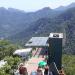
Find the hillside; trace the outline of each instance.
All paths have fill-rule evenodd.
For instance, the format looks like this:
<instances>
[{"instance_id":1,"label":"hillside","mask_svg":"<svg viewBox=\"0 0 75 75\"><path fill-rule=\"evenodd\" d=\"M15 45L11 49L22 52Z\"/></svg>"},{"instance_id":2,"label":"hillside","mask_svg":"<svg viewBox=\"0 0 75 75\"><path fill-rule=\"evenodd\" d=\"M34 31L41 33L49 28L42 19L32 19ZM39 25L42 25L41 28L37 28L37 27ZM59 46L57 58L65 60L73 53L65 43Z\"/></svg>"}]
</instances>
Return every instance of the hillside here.
<instances>
[{"instance_id":1,"label":"hillside","mask_svg":"<svg viewBox=\"0 0 75 75\"><path fill-rule=\"evenodd\" d=\"M20 32L28 28L32 22L34 22L41 18L49 17L52 18L56 16L62 12L56 13L59 11L55 11L51 9L48 7L46 7L35 12L26 12L16 9L11 8L5 9L7 8L0 7L0 38L5 38L12 35L16 35L15 34Z\"/></svg>"},{"instance_id":2,"label":"hillside","mask_svg":"<svg viewBox=\"0 0 75 75\"><path fill-rule=\"evenodd\" d=\"M56 10L62 11L65 10L75 7L75 3L71 3L70 5L66 6L61 6L55 9Z\"/></svg>"},{"instance_id":3,"label":"hillside","mask_svg":"<svg viewBox=\"0 0 75 75\"><path fill-rule=\"evenodd\" d=\"M4 39L3 38L11 40L13 42L17 42L23 45L33 36L48 36L50 32L63 32L65 36L64 38L64 42L65 46L64 49L64 53L66 53L71 54L69 53L75 54L74 46L75 42L74 38L75 34L74 31L75 33L75 25L74 27L75 21L74 23L75 19L75 10L74 3L73 3L70 5L65 7L66 9L64 10L61 8L62 11L58 10L56 10L60 8L52 9L48 8L50 7L46 7L35 12L27 12L16 9L10 8L6 9L2 7L1 9L0 7L0 39Z\"/></svg>"},{"instance_id":4,"label":"hillside","mask_svg":"<svg viewBox=\"0 0 75 75\"><path fill-rule=\"evenodd\" d=\"M75 55L63 55L62 60L63 67L66 75L75 75L75 62L74 64L75 60Z\"/></svg>"},{"instance_id":5,"label":"hillside","mask_svg":"<svg viewBox=\"0 0 75 75\"><path fill-rule=\"evenodd\" d=\"M66 34L65 38L64 36L64 40L66 40L65 45L66 43L66 45L64 49L64 53L66 53L71 54L69 53L75 54L75 48L74 50L75 45L74 47L75 42L74 37L75 39L74 35L75 37L75 29L74 31L75 27L74 25L75 23L75 8L71 8L67 10L58 16L57 17L50 19L52 18L42 18L30 24L30 27L23 31L19 33L14 36L11 37L11 40L16 41L20 41L20 39L23 43L28 42L26 41L30 39L28 38L31 38L33 36L48 36L50 32L63 32L65 36Z\"/></svg>"},{"instance_id":6,"label":"hillside","mask_svg":"<svg viewBox=\"0 0 75 75\"><path fill-rule=\"evenodd\" d=\"M75 7L75 3L73 3L65 7L61 7L54 9L52 9L48 7L46 7L37 11L33 12L26 12L21 10L10 8L7 9L3 7L0 7L0 38L5 38L9 36L14 35L28 28L29 26L30 28L30 24L37 21L38 20L42 18L55 18L56 17L65 11L70 8ZM65 10L62 9L66 8L65 9Z\"/></svg>"}]
</instances>

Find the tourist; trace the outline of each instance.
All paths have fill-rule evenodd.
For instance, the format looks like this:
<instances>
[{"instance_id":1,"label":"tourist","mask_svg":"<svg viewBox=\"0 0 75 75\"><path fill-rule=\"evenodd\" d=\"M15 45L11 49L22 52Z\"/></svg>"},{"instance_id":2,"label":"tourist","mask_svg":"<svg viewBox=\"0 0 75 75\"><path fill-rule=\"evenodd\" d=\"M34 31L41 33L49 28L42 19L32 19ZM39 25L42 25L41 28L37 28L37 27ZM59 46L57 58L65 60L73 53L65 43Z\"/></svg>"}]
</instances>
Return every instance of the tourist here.
<instances>
[{"instance_id":1,"label":"tourist","mask_svg":"<svg viewBox=\"0 0 75 75\"><path fill-rule=\"evenodd\" d=\"M37 71L37 75L43 75L42 68L40 67L38 67Z\"/></svg>"},{"instance_id":2,"label":"tourist","mask_svg":"<svg viewBox=\"0 0 75 75\"><path fill-rule=\"evenodd\" d=\"M21 64L19 68L19 71L20 75L28 75L27 68L23 66L25 65Z\"/></svg>"},{"instance_id":3,"label":"tourist","mask_svg":"<svg viewBox=\"0 0 75 75\"><path fill-rule=\"evenodd\" d=\"M53 75L53 74L50 67L49 66L49 70L48 75Z\"/></svg>"},{"instance_id":4,"label":"tourist","mask_svg":"<svg viewBox=\"0 0 75 75\"><path fill-rule=\"evenodd\" d=\"M48 75L48 72L49 68L47 64L44 69L46 69L44 71L44 75Z\"/></svg>"}]
</instances>

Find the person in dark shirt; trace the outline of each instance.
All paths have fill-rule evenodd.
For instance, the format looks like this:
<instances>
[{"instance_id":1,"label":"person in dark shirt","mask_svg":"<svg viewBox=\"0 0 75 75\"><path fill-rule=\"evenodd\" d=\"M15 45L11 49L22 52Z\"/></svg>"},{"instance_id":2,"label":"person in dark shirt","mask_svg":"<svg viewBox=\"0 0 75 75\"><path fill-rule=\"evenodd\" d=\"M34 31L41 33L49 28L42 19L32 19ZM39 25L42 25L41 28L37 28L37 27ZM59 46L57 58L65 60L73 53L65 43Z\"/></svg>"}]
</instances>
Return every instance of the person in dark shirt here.
<instances>
[{"instance_id":1,"label":"person in dark shirt","mask_svg":"<svg viewBox=\"0 0 75 75\"><path fill-rule=\"evenodd\" d=\"M48 72L49 68L47 64L44 69L45 69L44 74L44 75L48 75Z\"/></svg>"}]
</instances>

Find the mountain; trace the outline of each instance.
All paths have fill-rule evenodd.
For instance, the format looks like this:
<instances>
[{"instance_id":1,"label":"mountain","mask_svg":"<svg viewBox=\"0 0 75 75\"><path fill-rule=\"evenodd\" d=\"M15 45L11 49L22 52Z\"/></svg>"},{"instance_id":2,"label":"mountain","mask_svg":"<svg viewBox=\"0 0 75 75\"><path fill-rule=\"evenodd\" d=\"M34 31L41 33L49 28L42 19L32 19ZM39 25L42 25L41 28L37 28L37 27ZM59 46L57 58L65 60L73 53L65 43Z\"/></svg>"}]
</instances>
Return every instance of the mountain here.
<instances>
[{"instance_id":1,"label":"mountain","mask_svg":"<svg viewBox=\"0 0 75 75\"><path fill-rule=\"evenodd\" d=\"M71 3L71 4L67 6L67 8L71 8L75 7L75 3Z\"/></svg>"},{"instance_id":2,"label":"mountain","mask_svg":"<svg viewBox=\"0 0 75 75\"><path fill-rule=\"evenodd\" d=\"M11 37L11 40L16 41L14 40L18 41L22 40L21 41L24 45L26 41L27 43L27 39L28 40L33 36L48 36L50 32L63 32L65 36L64 38L64 42L65 46L64 47L64 51L63 52L68 54L72 53L70 54L75 54L75 48L74 50L75 46L75 8L71 8L67 10L62 13L56 17L54 18L46 18L48 17L44 18L41 18L34 22L30 24L30 27L25 30L24 30L21 32Z\"/></svg>"},{"instance_id":3,"label":"mountain","mask_svg":"<svg viewBox=\"0 0 75 75\"><path fill-rule=\"evenodd\" d=\"M61 6L55 9L55 10L60 11L62 11L75 7L75 3L71 3L70 5L66 6Z\"/></svg>"},{"instance_id":4,"label":"mountain","mask_svg":"<svg viewBox=\"0 0 75 75\"><path fill-rule=\"evenodd\" d=\"M64 39L65 48L64 49L64 53L68 53L68 54L70 53L75 54L74 46L75 42L74 40L75 32L74 34L75 30L74 32L75 25L74 27L75 21L74 23L75 19L75 7L69 8L66 7L68 6L64 7L68 10L64 10L62 11L54 9L54 10L48 7L46 7L35 12L26 12L16 9L11 8L7 9L3 8L4 7L0 8L0 38L2 38L3 40L3 38L11 40L12 42L16 42L21 43L24 45L27 41L28 40L33 36L48 36L50 32L63 32L65 36ZM73 4L69 5L71 7L72 5ZM73 5L74 7L74 4Z\"/></svg>"},{"instance_id":5,"label":"mountain","mask_svg":"<svg viewBox=\"0 0 75 75\"><path fill-rule=\"evenodd\" d=\"M56 13L59 11L56 11L56 12L48 7L46 7L35 12L27 12L29 13L16 9L10 8L6 9L2 7L0 7L0 38L5 38L9 36L14 35L26 29L30 26L30 24L36 21L41 18L49 17L52 18L58 15L59 14L61 13Z\"/></svg>"},{"instance_id":6,"label":"mountain","mask_svg":"<svg viewBox=\"0 0 75 75\"><path fill-rule=\"evenodd\" d=\"M32 23L37 21L38 20L42 18L51 18L51 19L56 17L65 11L67 11L62 9L68 9L74 7L75 7L75 3L73 3L65 7L62 6L58 8L54 9L54 10L48 7L46 7L37 11L33 12L26 12L21 10L10 8L7 9L3 7L0 7L0 38L3 38L1 39L6 38L10 36L18 34L18 33L23 31L24 30L25 30L30 27ZM60 11L61 10L63 11Z\"/></svg>"}]
</instances>

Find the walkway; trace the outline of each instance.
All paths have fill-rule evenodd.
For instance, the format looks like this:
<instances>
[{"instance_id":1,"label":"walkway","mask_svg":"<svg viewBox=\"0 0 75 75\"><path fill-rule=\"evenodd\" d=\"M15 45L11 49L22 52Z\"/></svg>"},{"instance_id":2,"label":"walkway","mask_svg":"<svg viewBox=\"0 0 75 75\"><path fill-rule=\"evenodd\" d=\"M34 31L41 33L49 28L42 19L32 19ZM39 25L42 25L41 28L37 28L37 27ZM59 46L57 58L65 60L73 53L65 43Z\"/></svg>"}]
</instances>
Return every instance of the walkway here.
<instances>
[{"instance_id":1,"label":"walkway","mask_svg":"<svg viewBox=\"0 0 75 75\"><path fill-rule=\"evenodd\" d=\"M24 65L27 67L28 75L31 75L29 74L33 71L36 71L38 67L38 63L43 60L44 60L43 56L41 55L40 54L40 53L42 49L41 48L37 48L36 53L34 50L33 55L34 56L30 59L28 60L30 61L26 61L28 62ZM35 53L35 54L34 55L34 53Z\"/></svg>"},{"instance_id":2,"label":"walkway","mask_svg":"<svg viewBox=\"0 0 75 75\"><path fill-rule=\"evenodd\" d=\"M26 66L28 71L28 75L30 75L30 74L32 71L36 71L37 70L39 61L44 60L44 58L40 57L38 58L36 57L32 57L27 63L25 66Z\"/></svg>"}]
</instances>

